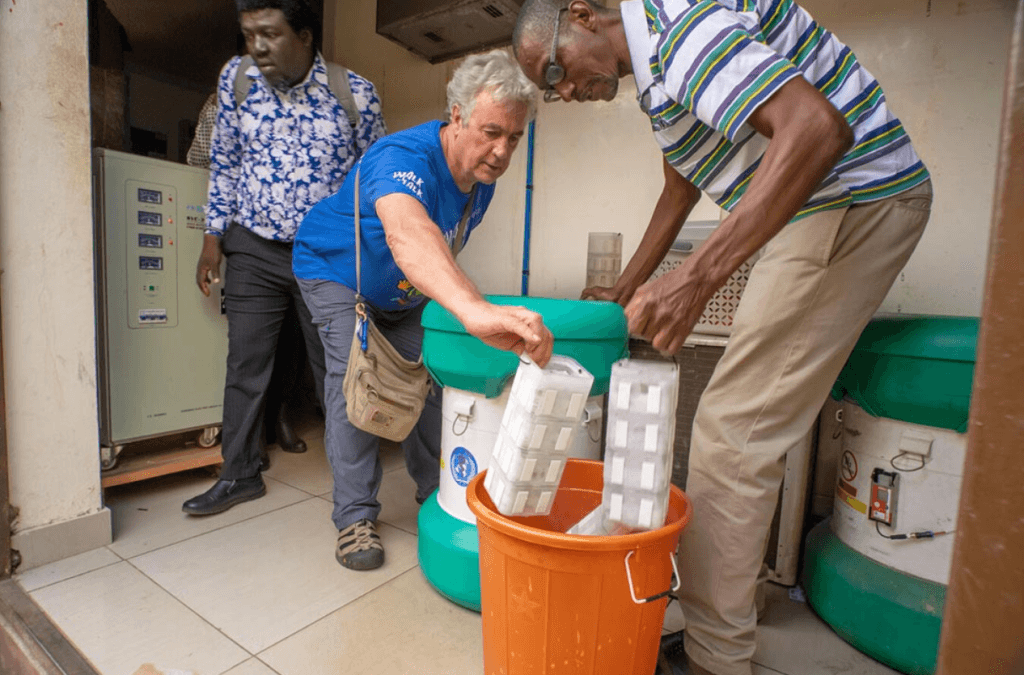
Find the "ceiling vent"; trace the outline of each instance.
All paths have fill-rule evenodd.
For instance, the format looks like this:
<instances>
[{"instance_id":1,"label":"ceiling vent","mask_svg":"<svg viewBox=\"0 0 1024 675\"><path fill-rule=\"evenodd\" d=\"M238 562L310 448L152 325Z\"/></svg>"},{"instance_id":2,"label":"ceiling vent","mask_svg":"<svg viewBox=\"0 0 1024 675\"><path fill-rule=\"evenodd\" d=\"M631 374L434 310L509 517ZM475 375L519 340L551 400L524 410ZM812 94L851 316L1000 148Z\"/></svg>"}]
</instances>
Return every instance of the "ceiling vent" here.
<instances>
[{"instance_id":1,"label":"ceiling vent","mask_svg":"<svg viewBox=\"0 0 1024 675\"><path fill-rule=\"evenodd\" d=\"M403 46L413 53L433 63L449 60L468 53L510 44L515 21L523 0L377 0L376 32Z\"/></svg>"}]
</instances>

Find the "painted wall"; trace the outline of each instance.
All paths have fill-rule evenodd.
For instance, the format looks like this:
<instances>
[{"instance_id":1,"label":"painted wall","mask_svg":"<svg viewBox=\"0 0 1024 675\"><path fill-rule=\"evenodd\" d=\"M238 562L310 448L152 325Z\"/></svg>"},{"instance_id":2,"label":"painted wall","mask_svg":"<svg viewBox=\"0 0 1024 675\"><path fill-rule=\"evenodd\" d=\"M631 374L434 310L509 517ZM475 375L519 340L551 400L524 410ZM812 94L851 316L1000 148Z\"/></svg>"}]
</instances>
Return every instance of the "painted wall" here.
<instances>
[{"instance_id":1,"label":"painted wall","mask_svg":"<svg viewBox=\"0 0 1024 675\"><path fill-rule=\"evenodd\" d=\"M901 118L933 175L936 195L931 223L919 247L883 305L883 311L979 315L991 211L999 119L1013 8L1013 0L908 0L899 4L883 0L805 0L804 5L820 22L854 48L864 65L879 79L896 114ZM537 123L531 293L575 298L584 286L587 232L622 231L625 260L636 249L662 186L660 155L644 117L637 108L632 78L626 78L615 101L584 104L541 104ZM372 79L383 95L385 116L392 131L438 116L443 112L443 88L451 65L430 65L374 33L373 3L340 0L329 10L327 39L336 59ZM486 220L459 260L485 292L519 293L521 274L525 152L523 145L500 184ZM705 199L690 218L697 220L718 219L719 209Z\"/></svg>"},{"instance_id":2,"label":"painted wall","mask_svg":"<svg viewBox=\"0 0 1024 675\"><path fill-rule=\"evenodd\" d=\"M15 528L15 541L38 529L102 513L99 471L95 360L88 76L85 3L75 0L50 0L44 3L5 3L0 24L0 106L0 263L2 267L2 324L6 386L11 502L21 510ZM109 542L109 517L107 513L107 541L93 541L90 549Z\"/></svg>"},{"instance_id":3,"label":"painted wall","mask_svg":"<svg viewBox=\"0 0 1024 675\"><path fill-rule=\"evenodd\" d=\"M184 156L179 156L179 120L187 120L196 121L203 103L216 86L216 81L211 81L207 90L199 90L139 73L129 73L129 98L130 124L135 127L167 134L167 160L184 162Z\"/></svg>"}]
</instances>

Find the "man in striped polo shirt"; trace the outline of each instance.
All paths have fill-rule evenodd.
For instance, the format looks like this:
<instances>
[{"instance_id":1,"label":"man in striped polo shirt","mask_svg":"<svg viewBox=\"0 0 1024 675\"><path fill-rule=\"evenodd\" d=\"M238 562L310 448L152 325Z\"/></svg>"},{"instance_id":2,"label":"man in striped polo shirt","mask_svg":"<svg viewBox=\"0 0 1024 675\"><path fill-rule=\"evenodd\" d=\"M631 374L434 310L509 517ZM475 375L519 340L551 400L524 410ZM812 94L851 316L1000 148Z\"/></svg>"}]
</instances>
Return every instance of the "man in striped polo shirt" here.
<instances>
[{"instance_id":1,"label":"man in striped polo shirt","mask_svg":"<svg viewBox=\"0 0 1024 675\"><path fill-rule=\"evenodd\" d=\"M847 47L791 0L627 0L615 11L586 0L526 0L512 41L523 70L553 100L613 100L621 77L634 75L639 103L664 154L664 189L639 247L613 288L587 288L583 295L624 304L631 331L669 354L678 351L713 295L746 260L761 249L737 311L729 343L699 404L691 437L687 491L694 504L695 518L682 534L681 559L687 654L695 674L750 675L756 628L755 591L783 474L785 454L805 437L859 335L881 303L923 232L931 207L931 181L902 126L888 108L879 85ZM707 242L673 272L645 284L666 253L702 191L730 212Z\"/></svg>"}]
</instances>

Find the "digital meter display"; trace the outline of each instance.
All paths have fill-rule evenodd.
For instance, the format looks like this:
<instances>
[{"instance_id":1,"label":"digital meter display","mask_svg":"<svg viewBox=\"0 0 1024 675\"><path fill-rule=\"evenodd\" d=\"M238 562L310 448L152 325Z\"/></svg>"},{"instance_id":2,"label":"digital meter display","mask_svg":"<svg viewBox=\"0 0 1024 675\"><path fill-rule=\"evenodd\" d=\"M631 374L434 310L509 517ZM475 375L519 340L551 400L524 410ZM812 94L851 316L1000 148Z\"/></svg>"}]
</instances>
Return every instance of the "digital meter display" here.
<instances>
[{"instance_id":1,"label":"digital meter display","mask_svg":"<svg viewBox=\"0 0 1024 675\"><path fill-rule=\"evenodd\" d=\"M139 211L138 214L138 220L139 224L143 225L162 226L162 214L153 212Z\"/></svg>"},{"instance_id":2,"label":"digital meter display","mask_svg":"<svg viewBox=\"0 0 1024 675\"><path fill-rule=\"evenodd\" d=\"M162 192L144 188L138 188L138 201L143 203L156 204L162 204Z\"/></svg>"},{"instance_id":3,"label":"digital meter display","mask_svg":"<svg viewBox=\"0 0 1024 675\"><path fill-rule=\"evenodd\" d=\"M138 236L138 246L144 248L153 248L160 249L163 245L163 237L159 235L140 233Z\"/></svg>"},{"instance_id":4,"label":"digital meter display","mask_svg":"<svg viewBox=\"0 0 1024 675\"><path fill-rule=\"evenodd\" d=\"M142 270L163 270L163 258L154 256L139 256L139 268Z\"/></svg>"}]
</instances>

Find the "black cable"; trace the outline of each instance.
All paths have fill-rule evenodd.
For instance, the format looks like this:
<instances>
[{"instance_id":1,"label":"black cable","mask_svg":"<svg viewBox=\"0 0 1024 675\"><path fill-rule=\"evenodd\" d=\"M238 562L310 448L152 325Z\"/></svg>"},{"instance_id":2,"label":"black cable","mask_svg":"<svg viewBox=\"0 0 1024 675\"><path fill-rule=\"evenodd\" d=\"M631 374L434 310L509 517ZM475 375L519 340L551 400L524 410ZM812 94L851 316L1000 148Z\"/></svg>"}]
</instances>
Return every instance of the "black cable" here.
<instances>
[{"instance_id":1,"label":"black cable","mask_svg":"<svg viewBox=\"0 0 1024 675\"><path fill-rule=\"evenodd\" d=\"M934 531L928 530L903 534L886 535L880 531L880 522L875 520L876 526L876 532L885 539L892 540L923 539L930 539L935 537L954 533L956 530L946 531Z\"/></svg>"},{"instance_id":2,"label":"black cable","mask_svg":"<svg viewBox=\"0 0 1024 675\"><path fill-rule=\"evenodd\" d=\"M909 453L904 451L893 457L889 460L892 467L896 470L904 473L908 473L918 471L924 468L926 464L925 457L918 455L920 458L920 465L909 469L896 466L895 462L902 457L911 454L916 454L914 453Z\"/></svg>"}]
</instances>

